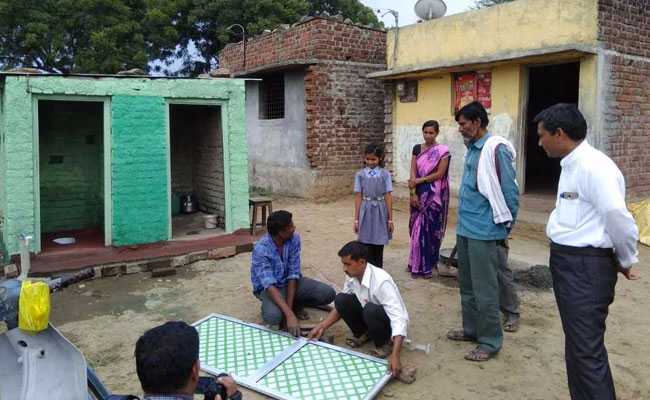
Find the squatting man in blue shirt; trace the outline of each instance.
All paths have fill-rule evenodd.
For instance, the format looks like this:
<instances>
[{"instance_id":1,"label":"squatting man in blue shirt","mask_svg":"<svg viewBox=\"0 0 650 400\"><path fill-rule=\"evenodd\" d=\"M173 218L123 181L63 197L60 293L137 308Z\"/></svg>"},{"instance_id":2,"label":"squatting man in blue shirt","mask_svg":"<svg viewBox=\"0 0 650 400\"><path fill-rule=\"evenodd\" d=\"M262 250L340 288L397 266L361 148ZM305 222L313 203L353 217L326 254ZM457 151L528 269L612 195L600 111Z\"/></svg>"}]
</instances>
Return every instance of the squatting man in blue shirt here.
<instances>
[{"instance_id":1,"label":"squatting man in blue shirt","mask_svg":"<svg viewBox=\"0 0 650 400\"><path fill-rule=\"evenodd\" d=\"M315 307L327 305L334 301L335 291L331 286L303 276L301 270L301 242L292 219L292 214L283 210L271 213L267 220L267 233L255 244L252 255L251 270L251 278L254 294L261 302L261 311L264 322L272 329L286 328L288 332L295 336L300 336L299 319L304 320L309 318L303 307Z\"/></svg>"}]
</instances>

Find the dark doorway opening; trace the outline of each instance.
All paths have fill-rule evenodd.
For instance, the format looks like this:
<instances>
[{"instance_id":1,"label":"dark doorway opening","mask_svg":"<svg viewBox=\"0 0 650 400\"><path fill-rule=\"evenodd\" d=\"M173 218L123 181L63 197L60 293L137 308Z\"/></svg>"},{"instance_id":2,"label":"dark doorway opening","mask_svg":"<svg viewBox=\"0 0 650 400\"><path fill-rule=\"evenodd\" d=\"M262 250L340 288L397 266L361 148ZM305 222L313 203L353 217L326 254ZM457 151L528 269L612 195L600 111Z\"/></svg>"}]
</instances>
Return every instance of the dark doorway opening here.
<instances>
[{"instance_id":1,"label":"dark doorway opening","mask_svg":"<svg viewBox=\"0 0 650 400\"><path fill-rule=\"evenodd\" d=\"M61 101L39 100L38 106L39 164L41 247L42 252L75 252L104 246L105 239L104 212L104 203L111 200L104 198L104 106L103 102L79 101Z\"/></svg>"},{"instance_id":2,"label":"dark doorway opening","mask_svg":"<svg viewBox=\"0 0 650 400\"><path fill-rule=\"evenodd\" d=\"M221 110L220 106L171 104L170 109L171 188L172 234L173 240L186 240L200 239L224 233L225 223L225 195L222 128L221 123Z\"/></svg>"},{"instance_id":3,"label":"dark doorway opening","mask_svg":"<svg viewBox=\"0 0 650 400\"><path fill-rule=\"evenodd\" d=\"M579 84L580 62L573 63L534 67L529 69L529 93L527 109L527 124L525 158L525 193L552 193L556 191L561 169L559 159L550 159L538 144L537 126L533 121L536 115L546 108L558 103L569 103L578 104L579 96Z\"/></svg>"}]
</instances>

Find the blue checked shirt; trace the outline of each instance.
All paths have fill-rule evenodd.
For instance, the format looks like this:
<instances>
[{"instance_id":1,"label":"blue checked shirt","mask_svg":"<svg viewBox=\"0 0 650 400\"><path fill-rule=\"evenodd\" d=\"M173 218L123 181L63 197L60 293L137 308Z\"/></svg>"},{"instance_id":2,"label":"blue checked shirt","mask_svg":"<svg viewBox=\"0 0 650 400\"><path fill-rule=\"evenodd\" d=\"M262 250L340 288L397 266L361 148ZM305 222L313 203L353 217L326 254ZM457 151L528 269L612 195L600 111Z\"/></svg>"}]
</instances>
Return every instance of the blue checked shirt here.
<instances>
[{"instance_id":1,"label":"blue checked shirt","mask_svg":"<svg viewBox=\"0 0 650 400\"><path fill-rule=\"evenodd\" d=\"M504 224L494 224L493 215L489 200L479 192L477 181L477 168L483 146L490 136L489 132L480 139L469 144L464 163L464 170L459 193L458 218L456 230L457 235L472 239L489 241L506 239L509 233L509 228ZM516 172L512 165L512 158L503 146L498 146L496 150L497 161L500 168L500 182L506 203L513 217L513 223L516 219L519 206L519 193L516 181Z\"/></svg>"},{"instance_id":2,"label":"blue checked shirt","mask_svg":"<svg viewBox=\"0 0 650 400\"><path fill-rule=\"evenodd\" d=\"M298 234L294 233L293 237L284 243L281 257L276 245L269 234L266 234L255 244L252 255L251 270L251 279L253 290L255 294L259 293L271 286L281 288L287 286L289 280L297 280L302 277L300 263L301 242Z\"/></svg>"}]
</instances>

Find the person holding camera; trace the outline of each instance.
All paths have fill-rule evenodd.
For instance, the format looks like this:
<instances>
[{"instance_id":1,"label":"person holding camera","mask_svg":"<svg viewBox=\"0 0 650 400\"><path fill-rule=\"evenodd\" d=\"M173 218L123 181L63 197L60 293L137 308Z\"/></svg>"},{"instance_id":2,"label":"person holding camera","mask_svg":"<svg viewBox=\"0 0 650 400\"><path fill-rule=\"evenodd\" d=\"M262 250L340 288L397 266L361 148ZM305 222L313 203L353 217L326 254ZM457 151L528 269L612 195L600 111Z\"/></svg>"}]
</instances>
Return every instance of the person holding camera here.
<instances>
[{"instance_id":1,"label":"person holding camera","mask_svg":"<svg viewBox=\"0 0 650 400\"><path fill-rule=\"evenodd\" d=\"M137 341L135 350L136 366L137 374L144 392L143 400L193 400L193 393L204 394L205 400L239 400L243 398L231 376L223 374L215 378L199 377L200 368L199 353L199 336L195 328L181 321L173 321L153 328L144 333Z\"/></svg>"}]
</instances>

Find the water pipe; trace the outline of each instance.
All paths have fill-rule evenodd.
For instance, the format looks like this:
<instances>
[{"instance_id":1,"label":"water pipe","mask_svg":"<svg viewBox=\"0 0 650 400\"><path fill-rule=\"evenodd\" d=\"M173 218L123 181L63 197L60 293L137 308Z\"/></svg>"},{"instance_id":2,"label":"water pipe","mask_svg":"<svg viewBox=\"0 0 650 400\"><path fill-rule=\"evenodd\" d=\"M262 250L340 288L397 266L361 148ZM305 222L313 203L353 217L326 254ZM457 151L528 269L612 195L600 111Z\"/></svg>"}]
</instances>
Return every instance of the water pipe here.
<instances>
[{"instance_id":1,"label":"water pipe","mask_svg":"<svg viewBox=\"0 0 650 400\"><path fill-rule=\"evenodd\" d=\"M33 240L33 236L25 233L19 235L20 245L20 267L21 273L17 280L23 281L28 277L30 270L31 266L30 261L30 241Z\"/></svg>"}]
</instances>

